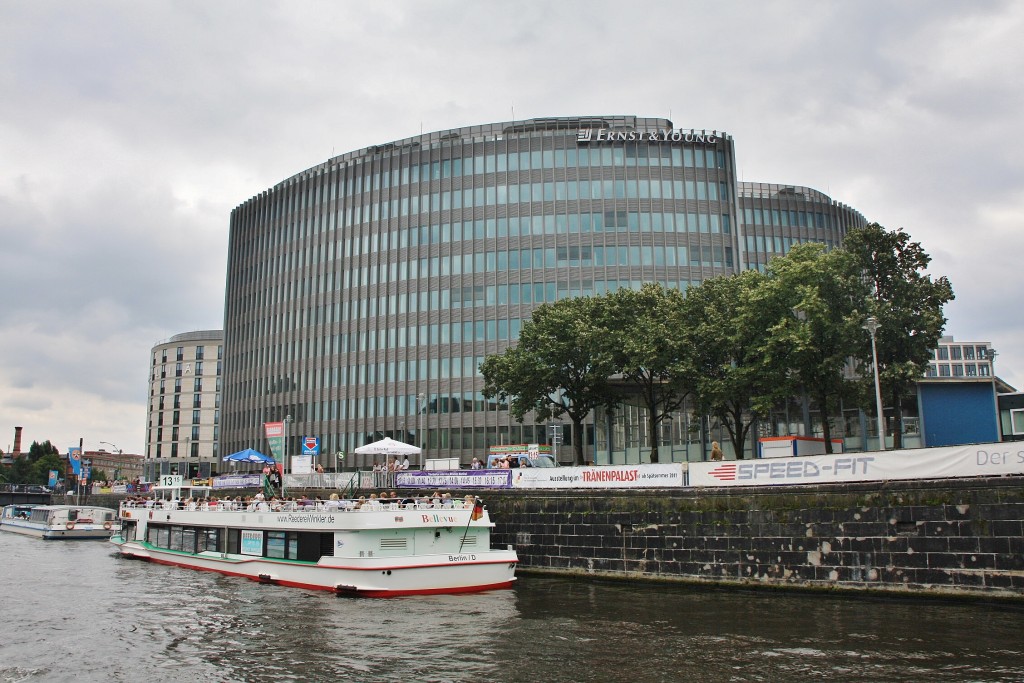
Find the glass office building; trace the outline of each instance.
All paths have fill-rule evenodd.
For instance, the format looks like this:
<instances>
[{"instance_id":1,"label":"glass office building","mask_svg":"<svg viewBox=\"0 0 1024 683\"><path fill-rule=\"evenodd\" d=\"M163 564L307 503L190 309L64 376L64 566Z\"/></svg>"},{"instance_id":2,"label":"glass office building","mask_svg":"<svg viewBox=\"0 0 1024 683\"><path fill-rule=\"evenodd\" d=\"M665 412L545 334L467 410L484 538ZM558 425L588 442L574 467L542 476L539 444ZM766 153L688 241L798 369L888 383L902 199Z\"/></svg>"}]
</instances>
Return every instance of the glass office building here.
<instances>
[{"instance_id":1,"label":"glass office building","mask_svg":"<svg viewBox=\"0 0 1024 683\"><path fill-rule=\"evenodd\" d=\"M287 179L236 207L231 216L225 315L225 372L221 451L228 452L263 444L262 423L289 419L288 453L300 453L302 436L320 436L323 466L333 467L335 454L387 436L426 447L426 457L459 457L464 464L493 444L548 443L548 425L513 421L503 407L483 398L479 363L512 343L536 306L565 297L596 294L653 281L681 290L714 276L763 267L769 258L803 241L840 242L847 229L866 224L861 214L808 187L737 182L733 139L719 130L676 130L669 120L630 116L552 118L490 124L431 133L343 154ZM602 418L587 425L585 449L599 463L642 459L644 420L627 406L611 419ZM688 426L681 422L667 427L662 459L699 459L687 443ZM349 455L345 465L371 465Z\"/></svg>"}]
</instances>

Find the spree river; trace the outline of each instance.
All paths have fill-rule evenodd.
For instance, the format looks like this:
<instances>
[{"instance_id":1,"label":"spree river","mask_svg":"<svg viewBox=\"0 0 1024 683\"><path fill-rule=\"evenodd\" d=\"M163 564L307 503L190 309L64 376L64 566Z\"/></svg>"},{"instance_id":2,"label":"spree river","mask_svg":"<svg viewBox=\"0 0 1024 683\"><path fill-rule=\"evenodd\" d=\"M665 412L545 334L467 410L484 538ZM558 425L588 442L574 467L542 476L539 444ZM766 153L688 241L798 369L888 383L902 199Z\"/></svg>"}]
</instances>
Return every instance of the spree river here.
<instances>
[{"instance_id":1,"label":"spree river","mask_svg":"<svg viewBox=\"0 0 1024 683\"><path fill-rule=\"evenodd\" d=\"M0 637L0 681L126 681L150 683L169 681L368 681L438 682L447 681L578 681L648 683L659 681L1024 681L1024 609L1020 606L718 590L628 583L521 577L514 590L472 595L419 597L371 600L253 583L247 580L123 559L104 541L44 541L0 531L2 567Z\"/></svg>"}]
</instances>

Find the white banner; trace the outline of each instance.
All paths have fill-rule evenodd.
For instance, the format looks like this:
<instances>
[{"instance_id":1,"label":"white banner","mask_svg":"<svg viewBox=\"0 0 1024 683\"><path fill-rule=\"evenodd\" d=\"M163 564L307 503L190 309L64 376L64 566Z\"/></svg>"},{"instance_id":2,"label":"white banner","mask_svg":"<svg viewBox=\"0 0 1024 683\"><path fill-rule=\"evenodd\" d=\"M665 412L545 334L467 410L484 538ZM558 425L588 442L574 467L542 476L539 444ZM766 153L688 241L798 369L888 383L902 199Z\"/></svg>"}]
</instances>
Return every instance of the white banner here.
<instances>
[{"instance_id":1,"label":"white banner","mask_svg":"<svg viewBox=\"0 0 1024 683\"><path fill-rule=\"evenodd\" d=\"M512 487L517 488L635 488L652 487L659 488L684 486L684 463L669 463L665 464L583 466L546 468L530 467L512 469Z\"/></svg>"},{"instance_id":2,"label":"white banner","mask_svg":"<svg viewBox=\"0 0 1024 683\"><path fill-rule=\"evenodd\" d=\"M689 463L689 485L697 487L779 485L890 480L925 479L1024 474L1024 442L998 442L962 446L915 449L749 460Z\"/></svg>"}]
</instances>

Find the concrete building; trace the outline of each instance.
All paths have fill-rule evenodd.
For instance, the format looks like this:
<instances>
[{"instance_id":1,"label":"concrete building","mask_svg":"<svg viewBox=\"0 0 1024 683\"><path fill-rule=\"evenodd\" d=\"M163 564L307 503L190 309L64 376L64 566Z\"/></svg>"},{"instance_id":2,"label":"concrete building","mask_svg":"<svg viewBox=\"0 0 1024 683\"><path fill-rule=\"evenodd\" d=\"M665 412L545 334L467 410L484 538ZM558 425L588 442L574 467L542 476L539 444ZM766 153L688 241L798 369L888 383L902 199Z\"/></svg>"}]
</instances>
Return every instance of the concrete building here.
<instances>
[{"instance_id":1,"label":"concrete building","mask_svg":"<svg viewBox=\"0 0 1024 683\"><path fill-rule=\"evenodd\" d=\"M714 276L760 267L799 242L839 243L848 229L867 224L858 212L808 187L738 181L733 138L717 130L676 130L670 121L628 115L533 119L439 131L346 153L292 176L236 207L231 216L225 315L225 411L221 444L226 453L264 444L262 424L289 419L287 452L297 454L302 436L321 436L324 452L346 451L386 435L426 447L427 457L455 457L465 463L493 444L548 443L547 424L516 423L500 405L482 398L478 363L516 339L521 326L539 303L655 282L683 289ZM586 425L585 448L599 462L637 461L645 437L639 409L625 407L611 421L602 416ZM665 429L662 460L702 459L684 414ZM177 441L151 433L160 426L151 423L150 448L164 458ZM369 465L353 457L346 464Z\"/></svg>"},{"instance_id":2,"label":"concrete building","mask_svg":"<svg viewBox=\"0 0 1024 683\"><path fill-rule=\"evenodd\" d=\"M147 442L143 470L145 480L153 481L161 474L180 474L187 477L206 477L217 472L220 459L219 439L223 352L223 332L219 330L205 330L178 334L154 346L151 355L147 425Z\"/></svg>"}]
</instances>

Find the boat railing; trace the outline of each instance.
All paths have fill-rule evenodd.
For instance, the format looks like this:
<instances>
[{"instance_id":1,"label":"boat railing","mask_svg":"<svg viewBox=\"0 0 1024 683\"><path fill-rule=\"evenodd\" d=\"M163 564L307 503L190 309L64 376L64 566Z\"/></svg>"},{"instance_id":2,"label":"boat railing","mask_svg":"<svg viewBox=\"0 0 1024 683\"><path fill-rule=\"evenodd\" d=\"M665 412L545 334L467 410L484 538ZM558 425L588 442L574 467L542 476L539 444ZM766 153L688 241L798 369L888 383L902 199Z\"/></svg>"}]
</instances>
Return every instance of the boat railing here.
<instances>
[{"instance_id":1,"label":"boat railing","mask_svg":"<svg viewBox=\"0 0 1024 683\"><path fill-rule=\"evenodd\" d=\"M375 512L395 510L433 511L444 510L466 510L473 509L475 500L390 501L382 502L375 500L346 500L315 501L307 504L297 501L224 501L196 503L163 500L131 501L121 501L120 512L135 510L148 510L218 512Z\"/></svg>"}]
</instances>

